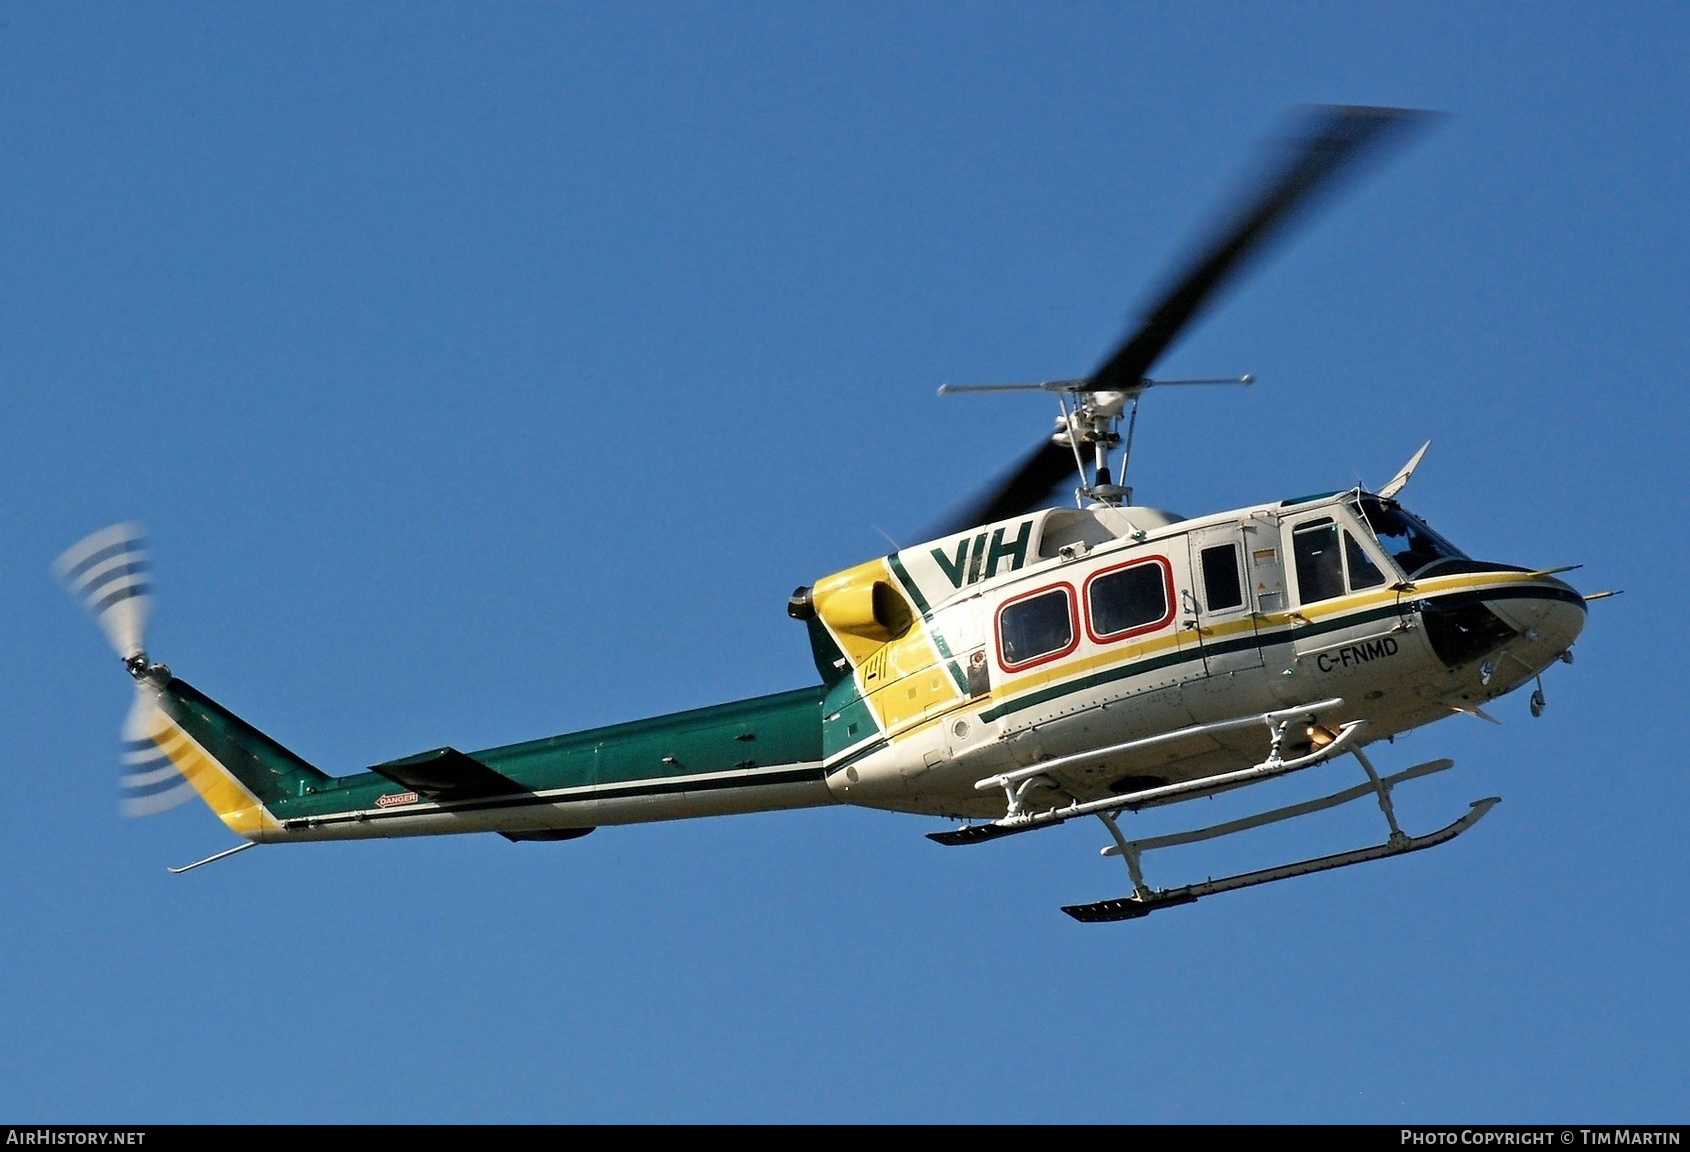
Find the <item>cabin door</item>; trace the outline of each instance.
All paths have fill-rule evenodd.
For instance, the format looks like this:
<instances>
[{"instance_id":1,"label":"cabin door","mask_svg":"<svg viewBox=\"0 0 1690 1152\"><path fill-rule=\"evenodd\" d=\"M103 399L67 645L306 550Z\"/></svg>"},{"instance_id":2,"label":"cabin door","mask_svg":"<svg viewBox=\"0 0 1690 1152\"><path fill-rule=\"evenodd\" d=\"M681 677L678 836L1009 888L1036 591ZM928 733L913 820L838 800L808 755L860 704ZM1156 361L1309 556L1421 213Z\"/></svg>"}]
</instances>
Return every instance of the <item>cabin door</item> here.
<instances>
[{"instance_id":1,"label":"cabin door","mask_svg":"<svg viewBox=\"0 0 1690 1152\"><path fill-rule=\"evenodd\" d=\"M1212 675L1260 667L1264 663L1257 638L1250 535L1236 523L1192 531L1188 536L1191 578L1182 595L1182 628L1195 633L1202 650L1206 673Z\"/></svg>"}]
</instances>

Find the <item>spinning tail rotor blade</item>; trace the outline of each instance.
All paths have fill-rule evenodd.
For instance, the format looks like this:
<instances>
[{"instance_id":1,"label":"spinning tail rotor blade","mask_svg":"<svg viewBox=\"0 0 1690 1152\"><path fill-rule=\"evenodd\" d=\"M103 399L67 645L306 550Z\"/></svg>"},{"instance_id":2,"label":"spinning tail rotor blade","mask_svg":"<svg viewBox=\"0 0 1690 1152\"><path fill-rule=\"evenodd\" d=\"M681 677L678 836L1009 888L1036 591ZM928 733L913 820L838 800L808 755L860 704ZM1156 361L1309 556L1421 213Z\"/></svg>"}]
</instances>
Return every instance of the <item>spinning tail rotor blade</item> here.
<instances>
[{"instance_id":1,"label":"spinning tail rotor blade","mask_svg":"<svg viewBox=\"0 0 1690 1152\"><path fill-rule=\"evenodd\" d=\"M166 811L196 797L196 790L161 747L158 740L165 739L157 689L149 683L141 681L136 684L136 694L123 728L123 773L120 779L123 793L119 808L126 816L141 817Z\"/></svg>"},{"instance_id":2,"label":"spinning tail rotor blade","mask_svg":"<svg viewBox=\"0 0 1690 1152\"><path fill-rule=\"evenodd\" d=\"M120 657L127 661L144 655L144 631L151 604L150 566L144 548L144 529L137 523L123 523L95 532L67 550L54 564L54 572L69 594L81 603L95 619Z\"/></svg>"},{"instance_id":3,"label":"spinning tail rotor blade","mask_svg":"<svg viewBox=\"0 0 1690 1152\"><path fill-rule=\"evenodd\" d=\"M1137 327L1091 377L1093 389L1123 391L1136 387L1164 352L1226 285L1287 232L1289 225L1322 195L1336 190L1345 178L1358 174L1362 161L1403 140L1435 118L1434 113L1394 108L1327 106L1308 109L1304 124L1258 192L1243 197L1208 241L1200 246L1182 274L1174 278Z\"/></svg>"}]
</instances>

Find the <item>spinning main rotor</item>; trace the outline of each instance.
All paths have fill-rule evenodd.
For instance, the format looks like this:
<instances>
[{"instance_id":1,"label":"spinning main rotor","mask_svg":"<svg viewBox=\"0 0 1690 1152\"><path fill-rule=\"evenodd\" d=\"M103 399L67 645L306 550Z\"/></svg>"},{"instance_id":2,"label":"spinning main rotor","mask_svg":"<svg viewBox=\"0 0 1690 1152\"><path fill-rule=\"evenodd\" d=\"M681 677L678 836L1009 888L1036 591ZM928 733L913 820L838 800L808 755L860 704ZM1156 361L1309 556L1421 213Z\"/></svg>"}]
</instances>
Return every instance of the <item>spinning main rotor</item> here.
<instances>
[{"instance_id":1,"label":"spinning main rotor","mask_svg":"<svg viewBox=\"0 0 1690 1152\"><path fill-rule=\"evenodd\" d=\"M1062 409L1054 435L1043 440L1008 473L949 515L931 535L943 536L1020 514L1045 504L1073 468L1079 473L1078 497L1106 504L1131 503L1131 489L1124 486L1139 400L1150 386L1251 384L1253 376L1157 381L1146 374L1184 331L1253 261L1261 257L1321 198L1361 173L1365 162L1406 141L1419 128L1436 119L1436 114L1408 109L1350 106L1322 106L1305 109L1283 144L1281 158L1236 202L1144 313L1139 323L1089 377L1030 384L942 386L939 393L1036 390L1057 393ZM1123 441L1118 430L1123 414L1129 418L1117 483L1107 463L1111 450Z\"/></svg>"}]
</instances>

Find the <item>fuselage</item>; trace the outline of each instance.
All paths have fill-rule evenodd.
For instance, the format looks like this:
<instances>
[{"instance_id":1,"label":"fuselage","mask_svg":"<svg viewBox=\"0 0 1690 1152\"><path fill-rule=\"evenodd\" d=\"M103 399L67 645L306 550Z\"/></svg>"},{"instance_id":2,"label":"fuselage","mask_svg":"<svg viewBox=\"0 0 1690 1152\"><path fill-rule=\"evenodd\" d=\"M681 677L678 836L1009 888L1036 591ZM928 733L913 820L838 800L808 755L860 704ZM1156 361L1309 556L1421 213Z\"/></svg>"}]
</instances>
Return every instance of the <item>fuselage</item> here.
<instances>
[{"instance_id":1,"label":"fuselage","mask_svg":"<svg viewBox=\"0 0 1690 1152\"><path fill-rule=\"evenodd\" d=\"M1005 796L974 785L997 773L1179 729L1335 698L1345 701L1324 723L1366 719L1363 741L1379 740L1482 704L1531 680L1566 650L1584 626L1584 601L1564 582L1519 568L1469 559L1395 504L1352 490L1188 520L1141 508L1047 511L886 557L883 576L908 598L920 623L860 661L831 689L823 724L828 786L841 801L905 811L987 819L1004 815ZM1087 800L1205 777L1258 763L1268 750L1266 727L1197 737L1071 767L1052 780L1048 801ZM835 634L848 663L852 636Z\"/></svg>"},{"instance_id":2,"label":"fuselage","mask_svg":"<svg viewBox=\"0 0 1690 1152\"><path fill-rule=\"evenodd\" d=\"M1062 761L1026 798L1049 807L1209 777L1260 762L1268 748L1265 726L1205 734L1093 758L1084 754L1181 729L1339 698L1320 725L1366 721L1362 741L1378 740L1482 704L1527 682L1567 650L1584 625L1585 601L1552 575L1468 558L1395 503L1352 490L1190 519L1138 507L1043 510L900 551L823 579L794 598L793 614L808 621L820 686L470 753L441 748L341 778L325 775L177 679L150 685L160 706L140 747L172 763L235 832L261 843L495 831L516 839L563 839L598 826L846 803L914 813L988 819L1005 815L1005 792L977 789L977 781L1046 761ZM1321 729L1292 732L1285 752L1307 751Z\"/></svg>"}]
</instances>

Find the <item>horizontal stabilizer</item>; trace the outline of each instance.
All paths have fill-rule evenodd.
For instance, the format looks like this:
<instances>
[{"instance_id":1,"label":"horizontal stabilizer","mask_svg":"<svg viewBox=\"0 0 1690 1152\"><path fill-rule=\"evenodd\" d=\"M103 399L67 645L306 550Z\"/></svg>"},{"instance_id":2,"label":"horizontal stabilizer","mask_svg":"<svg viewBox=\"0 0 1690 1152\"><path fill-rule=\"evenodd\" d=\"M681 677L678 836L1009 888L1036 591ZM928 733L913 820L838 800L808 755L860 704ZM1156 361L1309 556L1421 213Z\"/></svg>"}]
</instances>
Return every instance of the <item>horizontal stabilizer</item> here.
<instances>
[{"instance_id":1,"label":"horizontal stabilizer","mask_svg":"<svg viewBox=\"0 0 1690 1152\"><path fill-rule=\"evenodd\" d=\"M435 801L455 801L528 792L527 788L454 748L443 747L401 759L373 766L372 771Z\"/></svg>"}]
</instances>

